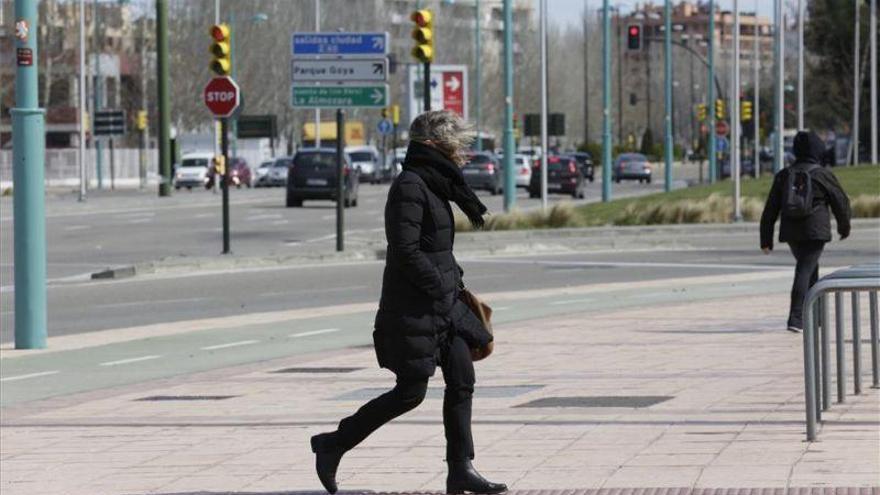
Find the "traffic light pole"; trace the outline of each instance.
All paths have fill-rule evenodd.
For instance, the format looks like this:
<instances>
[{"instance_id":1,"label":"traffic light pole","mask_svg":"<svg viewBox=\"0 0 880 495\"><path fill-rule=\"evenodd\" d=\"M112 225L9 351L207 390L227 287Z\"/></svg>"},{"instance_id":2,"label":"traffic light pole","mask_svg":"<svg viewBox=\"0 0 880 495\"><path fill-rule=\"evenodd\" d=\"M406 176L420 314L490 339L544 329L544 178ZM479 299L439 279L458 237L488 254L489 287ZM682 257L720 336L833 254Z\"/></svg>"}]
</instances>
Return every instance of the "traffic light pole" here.
<instances>
[{"instance_id":1,"label":"traffic light pole","mask_svg":"<svg viewBox=\"0 0 880 495\"><path fill-rule=\"evenodd\" d=\"M665 108L664 123L665 127L664 150L665 165L664 174L664 188L665 192L670 192L672 187L673 146L672 111L672 80L671 39L671 13L670 0L665 0L664 11L665 25L664 42L664 84Z\"/></svg>"},{"instance_id":2,"label":"traffic light pole","mask_svg":"<svg viewBox=\"0 0 880 495\"><path fill-rule=\"evenodd\" d=\"M221 137L221 152L223 167L223 172L221 180L222 202L222 227L223 249L222 254L230 254L230 231L229 208L229 182L230 178L229 145L229 138L228 134L229 126L229 118L225 117L220 119ZM215 178L219 175L215 169Z\"/></svg>"},{"instance_id":3,"label":"traffic light pole","mask_svg":"<svg viewBox=\"0 0 880 495\"><path fill-rule=\"evenodd\" d=\"M516 192L514 169L514 158L513 109L514 77L513 54L513 29L512 0L504 0L503 6L504 28L504 44L503 48L504 68L504 109L505 107L503 138L504 159L504 211L508 212L512 210L515 204ZM546 153L546 149L541 151Z\"/></svg>"},{"instance_id":4,"label":"traffic light pole","mask_svg":"<svg viewBox=\"0 0 880 495\"><path fill-rule=\"evenodd\" d=\"M30 0L15 0L16 31L25 35L16 37L15 44L17 62L15 84L15 108L11 109L13 142L14 230L15 349L46 348L47 327L46 306L46 248L44 191L45 148L44 109L38 108L38 21L37 2Z\"/></svg>"},{"instance_id":5,"label":"traffic light pole","mask_svg":"<svg viewBox=\"0 0 880 495\"><path fill-rule=\"evenodd\" d=\"M431 97L430 74L430 62L425 62L423 65L423 103L424 111L426 112L431 110Z\"/></svg>"},{"instance_id":6,"label":"traffic light pole","mask_svg":"<svg viewBox=\"0 0 880 495\"><path fill-rule=\"evenodd\" d=\"M715 89L714 85L715 77L714 63L715 27L715 4L714 0L710 0L709 5L708 58L708 100L707 104L708 110L708 153L709 179L710 183L716 182L717 172L716 133L715 126L716 122L715 115Z\"/></svg>"}]
</instances>

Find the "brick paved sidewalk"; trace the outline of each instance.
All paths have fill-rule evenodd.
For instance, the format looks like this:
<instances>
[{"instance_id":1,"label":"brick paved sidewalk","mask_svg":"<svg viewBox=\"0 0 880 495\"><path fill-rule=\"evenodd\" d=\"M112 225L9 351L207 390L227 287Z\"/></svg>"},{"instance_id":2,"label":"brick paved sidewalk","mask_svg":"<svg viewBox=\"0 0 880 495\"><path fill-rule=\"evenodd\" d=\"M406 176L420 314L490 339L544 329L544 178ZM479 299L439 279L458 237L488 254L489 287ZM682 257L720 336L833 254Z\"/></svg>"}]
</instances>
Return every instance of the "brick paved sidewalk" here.
<instances>
[{"instance_id":1,"label":"brick paved sidewalk","mask_svg":"<svg viewBox=\"0 0 880 495\"><path fill-rule=\"evenodd\" d=\"M653 494L607 488L674 487L683 489L656 493L674 495L722 493L707 489L750 488L772 489L854 487L848 494L877 495L880 484L880 394L872 388L825 413L818 443L804 442L801 337L780 329L786 296L741 298L541 319L499 326L497 354L477 366L474 424L478 468L489 478L505 482L518 491L540 489L603 489L601 495ZM0 490L5 495L99 494L290 493L301 495L319 490L307 441L310 435L332 428L336 421L393 383L392 375L376 367L372 349L361 348L304 357L282 359L45 401L3 410L0 444ZM444 443L441 413L442 377L433 379L428 399L418 409L382 429L343 459L338 479L345 491L439 491L445 486ZM870 364L869 347L865 344L863 361Z\"/></svg>"}]
</instances>

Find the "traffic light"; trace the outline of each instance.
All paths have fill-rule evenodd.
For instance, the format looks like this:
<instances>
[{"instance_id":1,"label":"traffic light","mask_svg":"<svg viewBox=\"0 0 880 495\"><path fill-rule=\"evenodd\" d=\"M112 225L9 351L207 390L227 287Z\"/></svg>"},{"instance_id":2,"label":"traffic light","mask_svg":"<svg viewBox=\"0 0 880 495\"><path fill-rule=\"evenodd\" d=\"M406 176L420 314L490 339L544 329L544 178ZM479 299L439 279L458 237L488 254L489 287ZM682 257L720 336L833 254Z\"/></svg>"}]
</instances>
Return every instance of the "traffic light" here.
<instances>
[{"instance_id":1,"label":"traffic light","mask_svg":"<svg viewBox=\"0 0 880 495\"><path fill-rule=\"evenodd\" d=\"M753 103L749 100L743 100L741 103L741 120L744 122L751 121L753 117Z\"/></svg>"},{"instance_id":2,"label":"traffic light","mask_svg":"<svg viewBox=\"0 0 880 495\"><path fill-rule=\"evenodd\" d=\"M212 43L210 47L212 58L210 65L212 72L219 76L226 76L230 74L232 69L230 36L231 32L228 24L217 24L212 26L210 32L212 39Z\"/></svg>"},{"instance_id":3,"label":"traffic light","mask_svg":"<svg viewBox=\"0 0 880 495\"><path fill-rule=\"evenodd\" d=\"M415 24L411 34L412 38L415 42L412 52L413 57L423 63L428 63L433 62L434 57L433 20L433 15L431 11L423 8L412 13L410 17Z\"/></svg>"},{"instance_id":4,"label":"traffic light","mask_svg":"<svg viewBox=\"0 0 880 495\"><path fill-rule=\"evenodd\" d=\"M138 110L136 120L136 125L137 129L142 131L146 129L148 125L148 115L146 110Z\"/></svg>"},{"instance_id":5,"label":"traffic light","mask_svg":"<svg viewBox=\"0 0 880 495\"><path fill-rule=\"evenodd\" d=\"M701 122L706 120L707 116L707 108L705 104L698 104L697 107L697 119Z\"/></svg>"},{"instance_id":6,"label":"traffic light","mask_svg":"<svg viewBox=\"0 0 880 495\"><path fill-rule=\"evenodd\" d=\"M716 120L722 120L726 118L725 105L724 100L718 98L715 102L715 116Z\"/></svg>"},{"instance_id":7,"label":"traffic light","mask_svg":"<svg viewBox=\"0 0 880 495\"><path fill-rule=\"evenodd\" d=\"M388 116L389 111L387 107L381 109L381 115L382 119L386 119Z\"/></svg>"},{"instance_id":8,"label":"traffic light","mask_svg":"<svg viewBox=\"0 0 880 495\"><path fill-rule=\"evenodd\" d=\"M627 44L628 50L633 51L637 51L641 49L642 35L642 30L640 25L630 25L627 30Z\"/></svg>"}]
</instances>

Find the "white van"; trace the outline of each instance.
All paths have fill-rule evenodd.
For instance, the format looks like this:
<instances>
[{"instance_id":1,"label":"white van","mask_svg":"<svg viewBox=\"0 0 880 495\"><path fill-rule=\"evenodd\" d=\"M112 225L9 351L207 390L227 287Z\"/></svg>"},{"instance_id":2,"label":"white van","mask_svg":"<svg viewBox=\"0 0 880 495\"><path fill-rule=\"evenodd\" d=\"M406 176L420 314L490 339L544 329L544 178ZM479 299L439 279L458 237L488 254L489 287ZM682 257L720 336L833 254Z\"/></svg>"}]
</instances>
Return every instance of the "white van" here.
<instances>
[{"instance_id":1,"label":"white van","mask_svg":"<svg viewBox=\"0 0 880 495\"><path fill-rule=\"evenodd\" d=\"M374 146L349 146L345 148L345 153L349 155L352 163L352 167L360 172L360 180L363 182L378 183L380 179L379 174L379 167L380 157L378 149Z\"/></svg>"},{"instance_id":2,"label":"white van","mask_svg":"<svg viewBox=\"0 0 880 495\"><path fill-rule=\"evenodd\" d=\"M195 186L202 187L207 183L209 168L211 166L214 155L212 152L195 152L184 154L176 168L173 181L174 187L179 190L183 187L190 189Z\"/></svg>"}]
</instances>

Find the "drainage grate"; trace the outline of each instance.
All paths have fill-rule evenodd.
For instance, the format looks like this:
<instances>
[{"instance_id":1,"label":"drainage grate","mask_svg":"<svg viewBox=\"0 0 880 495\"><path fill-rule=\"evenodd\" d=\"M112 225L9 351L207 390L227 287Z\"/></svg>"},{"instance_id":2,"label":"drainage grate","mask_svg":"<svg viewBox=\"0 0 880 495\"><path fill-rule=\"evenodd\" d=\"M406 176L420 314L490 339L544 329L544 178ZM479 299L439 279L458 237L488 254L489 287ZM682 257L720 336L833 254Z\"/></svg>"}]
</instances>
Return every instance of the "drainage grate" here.
<instances>
[{"instance_id":1,"label":"drainage grate","mask_svg":"<svg viewBox=\"0 0 880 495\"><path fill-rule=\"evenodd\" d=\"M548 397L539 399L515 406L519 408L552 408L556 407L565 408L596 408L605 407L628 408L646 408L672 399L674 397L668 396L576 396L574 397Z\"/></svg>"},{"instance_id":2,"label":"drainage grate","mask_svg":"<svg viewBox=\"0 0 880 495\"><path fill-rule=\"evenodd\" d=\"M287 368L274 371L271 373L295 373L318 374L334 374L349 373L363 369L365 368L349 367L293 367L291 368Z\"/></svg>"},{"instance_id":3,"label":"drainage grate","mask_svg":"<svg viewBox=\"0 0 880 495\"><path fill-rule=\"evenodd\" d=\"M526 394L541 389L545 385L526 385L522 386L498 386L476 387L473 395L478 398L510 398ZM373 398L389 391L389 389L381 388L367 388L351 391L333 398L330 400L365 400ZM425 398L436 399L443 399L444 392L442 388L429 388Z\"/></svg>"},{"instance_id":4,"label":"drainage grate","mask_svg":"<svg viewBox=\"0 0 880 495\"><path fill-rule=\"evenodd\" d=\"M151 396L135 399L137 401L215 401L224 400L236 397L236 395L176 395L178 396L170 395L159 395L157 396Z\"/></svg>"}]
</instances>

